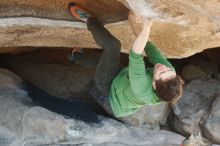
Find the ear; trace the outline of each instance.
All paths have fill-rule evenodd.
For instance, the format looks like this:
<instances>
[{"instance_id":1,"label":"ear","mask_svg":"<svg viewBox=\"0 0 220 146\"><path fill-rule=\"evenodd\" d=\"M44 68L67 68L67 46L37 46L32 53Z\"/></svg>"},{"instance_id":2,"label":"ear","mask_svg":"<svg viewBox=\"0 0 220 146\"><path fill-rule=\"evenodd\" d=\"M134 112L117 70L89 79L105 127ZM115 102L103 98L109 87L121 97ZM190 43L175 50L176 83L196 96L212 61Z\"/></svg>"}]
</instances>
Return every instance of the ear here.
<instances>
[{"instance_id":1,"label":"ear","mask_svg":"<svg viewBox=\"0 0 220 146\"><path fill-rule=\"evenodd\" d=\"M179 76L178 76L181 81L182 85L185 84L184 80Z\"/></svg>"},{"instance_id":2,"label":"ear","mask_svg":"<svg viewBox=\"0 0 220 146\"><path fill-rule=\"evenodd\" d=\"M156 84L155 80L153 80L152 85L154 89L155 91L156 89Z\"/></svg>"},{"instance_id":3,"label":"ear","mask_svg":"<svg viewBox=\"0 0 220 146\"><path fill-rule=\"evenodd\" d=\"M181 79L181 83L184 84L185 84L184 80Z\"/></svg>"}]
</instances>

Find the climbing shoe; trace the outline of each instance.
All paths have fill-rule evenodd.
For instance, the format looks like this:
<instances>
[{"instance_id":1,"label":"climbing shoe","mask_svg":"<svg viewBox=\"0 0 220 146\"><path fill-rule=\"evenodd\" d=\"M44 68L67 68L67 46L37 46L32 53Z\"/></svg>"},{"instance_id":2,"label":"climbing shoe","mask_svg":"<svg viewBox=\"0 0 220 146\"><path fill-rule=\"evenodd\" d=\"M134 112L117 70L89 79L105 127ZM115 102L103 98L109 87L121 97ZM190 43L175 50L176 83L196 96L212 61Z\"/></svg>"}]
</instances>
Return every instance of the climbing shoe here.
<instances>
[{"instance_id":1,"label":"climbing shoe","mask_svg":"<svg viewBox=\"0 0 220 146\"><path fill-rule=\"evenodd\" d=\"M71 63L73 64L77 62L79 59L83 57L83 48L78 48L76 49L77 48L73 49L72 53L67 56L67 60Z\"/></svg>"},{"instance_id":2,"label":"climbing shoe","mask_svg":"<svg viewBox=\"0 0 220 146\"><path fill-rule=\"evenodd\" d=\"M87 10L78 5L74 3L70 3L69 6L70 11L73 16L78 19L84 22L87 22L87 20L91 15Z\"/></svg>"}]
</instances>

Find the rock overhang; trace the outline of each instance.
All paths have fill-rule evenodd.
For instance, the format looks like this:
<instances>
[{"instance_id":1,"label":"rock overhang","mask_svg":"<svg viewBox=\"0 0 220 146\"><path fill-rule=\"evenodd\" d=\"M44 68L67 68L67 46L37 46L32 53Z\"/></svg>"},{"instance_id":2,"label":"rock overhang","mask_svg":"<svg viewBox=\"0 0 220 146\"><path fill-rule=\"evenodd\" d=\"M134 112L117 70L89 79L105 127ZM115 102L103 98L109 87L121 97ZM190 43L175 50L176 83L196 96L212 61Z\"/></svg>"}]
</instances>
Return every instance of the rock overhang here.
<instances>
[{"instance_id":1,"label":"rock overhang","mask_svg":"<svg viewBox=\"0 0 220 146\"><path fill-rule=\"evenodd\" d=\"M130 0L121 0L117 1L103 0L95 0L91 1L87 0L74 0L74 2L78 3L88 9L104 23L110 23L105 26L122 42L122 52L128 53L135 38L127 21L127 16L129 9L130 9L139 14L147 16L149 11L144 11L143 8L151 9L151 12L156 15L157 19L153 25L150 37L151 39L161 50L168 58L184 58L209 48L220 47L220 10L216 8L220 5L220 1L211 1L207 2L187 0L187 1L172 0L164 1L158 0L154 1L150 0L142 0L138 1ZM55 47L71 47L100 48L96 44L88 30L86 29L86 25L75 20L68 11L68 3L73 2L70 0L58 0L54 1L50 0L31 0L27 1L15 0L2 0L0 3L0 33L0 47L9 47L32 46L42 47L46 46ZM7 52L7 48L1 48L0 52L3 53Z\"/></svg>"}]
</instances>

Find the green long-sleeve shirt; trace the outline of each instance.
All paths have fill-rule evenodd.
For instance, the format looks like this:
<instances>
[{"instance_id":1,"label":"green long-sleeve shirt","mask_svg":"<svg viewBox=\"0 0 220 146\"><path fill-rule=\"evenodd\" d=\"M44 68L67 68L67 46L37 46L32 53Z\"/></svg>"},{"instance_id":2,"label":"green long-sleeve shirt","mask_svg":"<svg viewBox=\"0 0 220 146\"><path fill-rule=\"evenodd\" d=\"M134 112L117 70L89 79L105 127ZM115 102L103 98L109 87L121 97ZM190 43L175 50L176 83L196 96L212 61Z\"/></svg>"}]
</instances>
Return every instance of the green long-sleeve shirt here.
<instances>
[{"instance_id":1,"label":"green long-sleeve shirt","mask_svg":"<svg viewBox=\"0 0 220 146\"><path fill-rule=\"evenodd\" d=\"M144 62L143 57L141 54L137 54L131 50L129 56L129 65L121 71L118 74L113 81L111 87L110 97L110 101L111 107L113 112L116 117L121 117L126 116L135 112L141 107L146 104L153 105L151 104L156 104L161 101L160 100L157 96L152 86L153 73L153 69L148 67L146 69ZM163 56L161 54L157 48L150 42L148 42L145 47L145 53L146 53L150 63L154 65L158 63L165 65L175 71L175 70L168 60Z\"/></svg>"}]
</instances>

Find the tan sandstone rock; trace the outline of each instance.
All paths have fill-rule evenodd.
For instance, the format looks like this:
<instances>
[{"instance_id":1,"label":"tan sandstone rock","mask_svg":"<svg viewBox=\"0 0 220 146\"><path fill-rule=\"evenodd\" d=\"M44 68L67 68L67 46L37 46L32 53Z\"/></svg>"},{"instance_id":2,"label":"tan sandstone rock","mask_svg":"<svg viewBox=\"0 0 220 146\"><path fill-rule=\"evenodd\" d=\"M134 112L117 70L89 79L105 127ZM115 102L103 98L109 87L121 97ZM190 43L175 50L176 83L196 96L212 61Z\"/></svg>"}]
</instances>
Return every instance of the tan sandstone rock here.
<instances>
[{"instance_id":1,"label":"tan sandstone rock","mask_svg":"<svg viewBox=\"0 0 220 146\"><path fill-rule=\"evenodd\" d=\"M183 1L179 0L168 0L164 1L158 0L106 0L54 0L30 0L26 1L22 0L0 0L0 47L36 46L67 47L77 46L91 48L98 47L95 43L91 35L87 30L85 24L76 21L70 14L68 10L68 3L73 1L79 3L88 9L103 22L108 23L123 21L116 24L108 24L106 27L117 37L122 41L122 51L127 53L135 37L132 33L129 24L125 20L127 19L128 9L123 4L137 13L149 17L155 17L156 21L153 26L150 37L153 42L158 46L167 57L172 58L180 58L187 57L204 50L208 48L220 47L220 4L219 0L211 0L207 1L197 0L199 1L187 0ZM7 48L0 48L0 53L13 52L17 49L11 51Z\"/></svg>"},{"instance_id":2,"label":"tan sandstone rock","mask_svg":"<svg viewBox=\"0 0 220 146\"><path fill-rule=\"evenodd\" d=\"M133 0L118 0L124 3L127 7L135 12L135 13L148 18L152 17L156 19L156 23L154 23L150 36L152 40L155 44L162 49L166 56L173 58L177 58L186 57L202 51L208 48L216 47L220 45L220 1L216 0L206 1L198 1L188 0L184 1L178 0L168 0L164 1L158 0L141 0L137 1Z\"/></svg>"}]
</instances>

